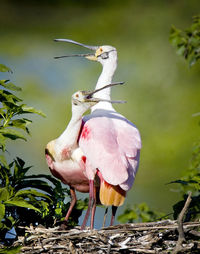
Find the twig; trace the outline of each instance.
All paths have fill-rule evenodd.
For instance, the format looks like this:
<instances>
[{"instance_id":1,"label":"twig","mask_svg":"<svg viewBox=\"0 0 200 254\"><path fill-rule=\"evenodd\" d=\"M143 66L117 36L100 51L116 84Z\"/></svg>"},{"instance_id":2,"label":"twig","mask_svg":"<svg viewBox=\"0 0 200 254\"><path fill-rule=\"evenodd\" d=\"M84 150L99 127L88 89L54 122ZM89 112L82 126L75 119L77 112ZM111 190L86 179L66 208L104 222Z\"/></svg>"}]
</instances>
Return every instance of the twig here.
<instances>
[{"instance_id":1,"label":"twig","mask_svg":"<svg viewBox=\"0 0 200 254\"><path fill-rule=\"evenodd\" d=\"M200 232L194 230L190 230L189 233L190 234L194 235L192 236L200 237Z\"/></svg>"},{"instance_id":2,"label":"twig","mask_svg":"<svg viewBox=\"0 0 200 254\"><path fill-rule=\"evenodd\" d=\"M182 244L185 240L185 236L183 226L183 219L186 212L189 206L192 199L191 198L192 192L189 192L187 199L183 208L180 214L179 215L177 220L178 228L179 235L177 243L175 248L173 252L171 253L174 254L175 254L179 252L182 248Z\"/></svg>"},{"instance_id":3,"label":"twig","mask_svg":"<svg viewBox=\"0 0 200 254\"><path fill-rule=\"evenodd\" d=\"M141 249L137 248L137 250L135 247L134 249L130 249L130 251L133 251L137 253L151 253L155 254L155 251L153 250Z\"/></svg>"},{"instance_id":4,"label":"twig","mask_svg":"<svg viewBox=\"0 0 200 254\"><path fill-rule=\"evenodd\" d=\"M111 244L109 242L107 252L106 254L110 254L111 248Z\"/></svg>"}]
</instances>

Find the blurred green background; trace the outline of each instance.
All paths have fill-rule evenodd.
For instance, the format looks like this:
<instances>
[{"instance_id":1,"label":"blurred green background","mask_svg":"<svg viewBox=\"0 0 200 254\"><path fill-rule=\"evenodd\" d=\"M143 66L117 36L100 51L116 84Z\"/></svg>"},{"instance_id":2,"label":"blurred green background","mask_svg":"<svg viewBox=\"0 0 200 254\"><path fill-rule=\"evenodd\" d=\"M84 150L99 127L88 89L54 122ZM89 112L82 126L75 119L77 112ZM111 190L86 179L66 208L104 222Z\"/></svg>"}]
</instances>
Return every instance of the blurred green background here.
<instances>
[{"instance_id":1,"label":"blurred green background","mask_svg":"<svg viewBox=\"0 0 200 254\"><path fill-rule=\"evenodd\" d=\"M140 166L133 189L129 192L125 205L121 209L121 213L126 205L145 202L152 208L167 213L172 212L172 205L180 198L175 186L165 184L180 177L188 167L192 151L192 147L199 134L198 118L192 117L194 113L199 112L200 100L200 76L199 63L190 69L182 58L176 55L175 51L169 43L169 32L172 24L179 28L184 28L190 26L193 15L199 14L200 6L199 0L170 0L166 1L162 0L128 0L124 1L114 0L89 1L85 0L70 1L64 0L27 1L1 0L0 31L0 62L10 67L14 73L3 75L17 85L22 87L23 91L20 97L24 99L26 103L42 110L47 116L46 118L34 117L28 142L19 141L9 144L9 151L11 155L20 156L26 160L29 165L33 165L32 173L49 173L44 154L44 148L49 141L59 136L65 128L71 116L71 94L78 89L93 89L101 70L100 64L77 58L54 60L54 56L73 53L83 53L88 51L78 46L62 43L54 43L53 38L67 38L93 45L111 45L116 47L118 51L118 67L113 81L126 81L126 86L113 89L113 98L128 100L127 104L114 106L117 110L137 125L141 133L143 143Z\"/></svg>"}]
</instances>

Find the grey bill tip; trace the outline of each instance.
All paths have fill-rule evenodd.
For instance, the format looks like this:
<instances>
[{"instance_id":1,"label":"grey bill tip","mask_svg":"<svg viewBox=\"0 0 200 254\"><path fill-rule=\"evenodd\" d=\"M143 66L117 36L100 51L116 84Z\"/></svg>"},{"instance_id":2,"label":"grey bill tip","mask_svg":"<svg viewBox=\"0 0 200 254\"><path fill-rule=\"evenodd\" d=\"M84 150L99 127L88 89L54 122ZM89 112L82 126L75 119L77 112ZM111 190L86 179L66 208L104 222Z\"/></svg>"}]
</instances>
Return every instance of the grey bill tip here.
<instances>
[{"instance_id":1,"label":"grey bill tip","mask_svg":"<svg viewBox=\"0 0 200 254\"><path fill-rule=\"evenodd\" d=\"M100 46L92 46L77 42L73 40L69 39L54 39L55 42L66 42L74 44L85 47L86 48L96 51L99 47Z\"/></svg>"}]
</instances>

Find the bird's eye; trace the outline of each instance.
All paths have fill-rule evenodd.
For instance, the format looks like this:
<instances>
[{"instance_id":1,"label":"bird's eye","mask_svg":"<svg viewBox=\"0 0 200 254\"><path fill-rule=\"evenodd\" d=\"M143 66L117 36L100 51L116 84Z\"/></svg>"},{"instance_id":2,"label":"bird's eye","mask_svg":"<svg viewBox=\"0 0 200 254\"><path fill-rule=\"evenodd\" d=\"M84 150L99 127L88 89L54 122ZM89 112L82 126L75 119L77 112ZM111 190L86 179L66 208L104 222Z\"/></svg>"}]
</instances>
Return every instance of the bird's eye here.
<instances>
[{"instance_id":1,"label":"bird's eye","mask_svg":"<svg viewBox=\"0 0 200 254\"><path fill-rule=\"evenodd\" d=\"M78 99L79 95L78 94L75 95Z\"/></svg>"},{"instance_id":2,"label":"bird's eye","mask_svg":"<svg viewBox=\"0 0 200 254\"><path fill-rule=\"evenodd\" d=\"M109 58L109 53L107 52L105 52L100 55L102 59L106 59Z\"/></svg>"}]
</instances>

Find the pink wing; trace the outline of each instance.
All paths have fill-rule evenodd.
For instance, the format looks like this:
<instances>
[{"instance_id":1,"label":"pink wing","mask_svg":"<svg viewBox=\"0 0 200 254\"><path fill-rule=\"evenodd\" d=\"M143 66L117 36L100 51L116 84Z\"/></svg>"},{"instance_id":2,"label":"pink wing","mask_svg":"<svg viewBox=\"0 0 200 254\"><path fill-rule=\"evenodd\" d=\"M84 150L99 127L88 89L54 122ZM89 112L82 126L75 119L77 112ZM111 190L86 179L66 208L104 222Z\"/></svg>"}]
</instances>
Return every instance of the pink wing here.
<instances>
[{"instance_id":1,"label":"pink wing","mask_svg":"<svg viewBox=\"0 0 200 254\"><path fill-rule=\"evenodd\" d=\"M131 122L124 118L121 118L117 119L113 119L114 123L115 123L115 127L117 131L118 143L121 149L123 150L128 161L128 165L127 170L128 174L128 178L124 183L120 184L120 187L125 190L129 190L132 186L134 182L137 171L139 164L140 153L141 145L141 139L140 134L138 130L135 125L134 126Z\"/></svg>"},{"instance_id":2,"label":"pink wing","mask_svg":"<svg viewBox=\"0 0 200 254\"><path fill-rule=\"evenodd\" d=\"M137 156L137 152L141 149L141 139L140 134L138 130L135 125L134 125L129 121L125 118L113 119L117 133L117 137L118 143L121 148L125 153L127 157L129 157L133 158Z\"/></svg>"},{"instance_id":3,"label":"pink wing","mask_svg":"<svg viewBox=\"0 0 200 254\"><path fill-rule=\"evenodd\" d=\"M82 132L80 138L79 143L80 147L85 155L87 159L94 169L94 170L99 169L102 174L103 178L109 183L113 185L117 185L124 182L128 179L128 172L127 170L128 166L128 162L124 152L121 148L118 143L117 134L115 127L111 118L105 117L95 117L90 119L84 124Z\"/></svg>"}]
</instances>

